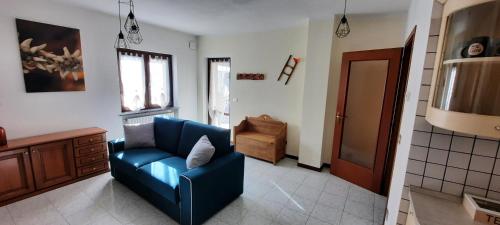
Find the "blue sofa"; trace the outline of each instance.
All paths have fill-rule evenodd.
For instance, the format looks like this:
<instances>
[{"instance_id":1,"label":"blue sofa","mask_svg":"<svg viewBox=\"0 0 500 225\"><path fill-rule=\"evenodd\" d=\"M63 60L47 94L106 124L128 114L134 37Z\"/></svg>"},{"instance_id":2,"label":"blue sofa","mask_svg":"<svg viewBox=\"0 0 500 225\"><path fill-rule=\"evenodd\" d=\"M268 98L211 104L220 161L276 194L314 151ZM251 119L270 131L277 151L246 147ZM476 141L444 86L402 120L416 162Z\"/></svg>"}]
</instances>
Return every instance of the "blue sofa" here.
<instances>
[{"instance_id":1,"label":"blue sofa","mask_svg":"<svg viewBox=\"0 0 500 225\"><path fill-rule=\"evenodd\" d=\"M194 225L201 224L243 193L244 155L234 151L234 147L230 143L230 130L223 129L195 122L163 117L154 117L154 123L156 148L124 149L124 140L120 139L108 142L109 155L112 176L146 199L182 225ZM207 135L216 150L210 162L206 165L189 170L186 167L186 158L194 145L202 135Z\"/></svg>"}]
</instances>

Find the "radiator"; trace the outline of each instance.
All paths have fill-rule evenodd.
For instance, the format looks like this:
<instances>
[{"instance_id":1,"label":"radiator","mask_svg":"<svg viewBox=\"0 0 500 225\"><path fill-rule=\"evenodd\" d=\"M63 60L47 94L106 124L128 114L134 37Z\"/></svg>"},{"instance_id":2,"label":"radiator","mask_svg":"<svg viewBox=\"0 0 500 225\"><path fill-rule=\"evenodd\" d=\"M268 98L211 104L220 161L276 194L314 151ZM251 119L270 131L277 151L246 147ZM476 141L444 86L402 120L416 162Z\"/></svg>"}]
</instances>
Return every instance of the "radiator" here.
<instances>
[{"instance_id":1,"label":"radiator","mask_svg":"<svg viewBox=\"0 0 500 225\"><path fill-rule=\"evenodd\" d=\"M153 122L153 118L157 116L161 116L176 117L176 111L161 111L163 112L156 113L152 113L136 114L128 116L124 116L122 117L122 121L124 125L129 124L140 124L149 123Z\"/></svg>"}]
</instances>

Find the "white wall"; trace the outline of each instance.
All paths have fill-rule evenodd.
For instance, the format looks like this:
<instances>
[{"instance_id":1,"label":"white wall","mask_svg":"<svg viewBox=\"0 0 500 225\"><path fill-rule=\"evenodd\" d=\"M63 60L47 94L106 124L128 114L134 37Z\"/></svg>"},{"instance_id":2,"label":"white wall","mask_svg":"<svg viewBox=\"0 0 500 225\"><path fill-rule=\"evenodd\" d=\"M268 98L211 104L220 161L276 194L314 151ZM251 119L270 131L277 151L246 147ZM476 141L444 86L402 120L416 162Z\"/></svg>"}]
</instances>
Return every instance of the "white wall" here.
<instances>
[{"instance_id":1,"label":"white wall","mask_svg":"<svg viewBox=\"0 0 500 225\"><path fill-rule=\"evenodd\" d=\"M309 26L307 43L306 74L304 82L304 88L302 110L302 119L300 143L299 163L319 168L321 167L322 142L327 94L328 83L330 64L331 49L333 34L333 18L329 20L309 20Z\"/></svg>"},{"instance_id":2,"label":"white wall","mask_svg":"<svg viewBox=\"0 0 500 225\"><path fill-rule=\"evenodd\" d=\"M340 39L334 36L331 52L331 60L330 77L328 85L328 93L324 127L322 151L322 161L329 164L331 160L336 110L337 106L337 98L339 85L342 55L345 52L376 49L402 47L405 39L405 29L407 13L393 13L391 14L355 15L348 16L351 32L348 37ZM341 17L336 17L336 25Z\"/></svg>"},{"instance_id":3,"label":"white wall","mask_svg":"<svg viewBox=\"0 0 500 225\"><path fill-rule=\"evenodd\" d=\"M8 138L13 138L63 130L94 126L98 126L108 130L108 139L122 136L119 87L116 54L113 46L118 30L118 18L107 15L43 0L3 0L0 10L0 26L3 30L0 34L0 48L3 52L0 56L0 126L6 127ZM86 88L85 92L26 93L21 66L15 24L15 18L19 18L80 29ZM154 26L141 24L141 31L144 38L143 43L136 49L172 54L176 65L177 85L177 103L180 108L180 117L191 119L197 119L197 77L196 72L197 52L188 48L188 42L197 38L193 35L187 34Z\"/></svg>"},{"instance_id":4,"label":"white wall","mask_svg":"<svg viewBox=\"0 0 500 225\"><path fill-rule=\"evenodd\" d=\"M406 101L404 107L400 131L401 137L400 145L398 145L396 154L387 207L389 211L385 225L392 225L396 224L405 175L408 159L417 106L419 93L427 47L428 38L433 6L433 0L412 0L408 15L406 30L406 37L410 34L414 27L417 26L416 34L408 83Z\"/></svg>"},{"instance_id":5,"label":"white wall","mask_svg":"<svg viewBox=\"0 0 500 225\"><path fill-rule=\"evenodd\" d=\"M307 26L274 31L224 36L204 36L199 38L199 72L200 76L198 85L199 95L199 110L200 120L207 121L207 58L214 57L231 57L231 70L230 91L231 99L238 98L238 102L231 102L230 111L230 121L231 127L237 125L247 116L258 116L262 114L268 114L274 118L288 123L288 135L287 154L298 156L301 119L303 85L305 73L305 63L299 64L288 85L284 86L285 76L280 82L276 81L289 55L305 58L307 41ZM262 81L236 80L236 73L264 73L266 78Z\"/></svg>"}]
</instances>

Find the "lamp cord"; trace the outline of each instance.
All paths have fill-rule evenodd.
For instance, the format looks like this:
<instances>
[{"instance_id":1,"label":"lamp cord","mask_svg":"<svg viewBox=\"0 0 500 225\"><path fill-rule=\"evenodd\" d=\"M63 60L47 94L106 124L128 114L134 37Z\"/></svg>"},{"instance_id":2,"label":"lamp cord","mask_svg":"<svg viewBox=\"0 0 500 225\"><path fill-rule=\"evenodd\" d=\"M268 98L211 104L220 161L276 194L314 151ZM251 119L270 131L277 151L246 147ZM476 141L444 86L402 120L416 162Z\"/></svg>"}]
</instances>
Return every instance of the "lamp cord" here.
<instances>
[{"instance_id":1,"label":"lamp cord","mask_svg":"<svg viewBox=\"0 0 500 225\"><path fill-rule=\"evenodd\" d=\"M120 29L120 33L121 31L122 24L121 21L121 5L120 0L118 0L119 12L119 21L120 27L119 25Z\"/></svg>"},{"instance_id":2,"label":"lamp cord","mask_svg":"<svg viewBox=\"0 0 500 225\"><path fill-rule=\"evenodd\" d=\"M344 14L345 17L346 13L347 1L347 0L345 0Z\"/></svg>"}]
</instances>

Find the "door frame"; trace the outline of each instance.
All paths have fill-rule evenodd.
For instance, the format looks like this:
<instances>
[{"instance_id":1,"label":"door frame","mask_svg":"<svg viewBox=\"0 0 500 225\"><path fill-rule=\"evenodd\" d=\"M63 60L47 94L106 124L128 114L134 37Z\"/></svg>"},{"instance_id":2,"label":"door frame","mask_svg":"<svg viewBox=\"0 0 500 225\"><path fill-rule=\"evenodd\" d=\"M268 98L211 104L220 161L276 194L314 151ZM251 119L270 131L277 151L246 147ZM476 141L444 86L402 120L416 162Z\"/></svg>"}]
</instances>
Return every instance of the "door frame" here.
<instances>
[{"instance_id":1,"label":"door frame","mask_svg":"<svg viewBox=\"0 0 500 225\"><path fill-rule=\"evenodd\" d=\"M395 158L397 150L397 146L399 141L400 128L403 110L404 110L405 100L410 73L412 59L415 39L416 35L417 27L415 25L412 31L406 39L402 57L400 74L399 76L398 87L394 111L393 123L391 129L390 141L389 143L384 172L384 179L382 189L382 194L388 196L392 178L394 163Z\"/></svg>"},{"instance_id":2,"label":"door frame","mask_svg":"<svg viewBox=\"0 0 500 225\"><path fill-rule=\"evenodd\" d=\"M210 97L210 90L211 70L211 62L229 62L230 67L229 78L229 86L231 83L231 74L232 70L231 59L230 57L209 57L211 58L207 58L207 105L206 112L208 112L207 115L207 122L210 126L211 124L211 119L210 114L208 110ZM230 90L229 97L230 98L231 94L231 92ZM230 112L228 116L230 117ZM229 104L229 108L231 107ZM229 98L229 100L230 103L230 99Z\"/></svg>"},{"instance_id":3,"label":"door frame","mask_svg":"<svg viewBox=\"0 0 500 225\"><path fill-rule=\"evenodd\" d=\"M340 154L344 121L336 118L335 123L332 159L331 160L331 173L335 175L346 179L355 181L359 185L375 192L380 193L386 155L389 142L389 137L391 125L398 78L400 70L402 48L391 48L389 49L384 49L361 51L343 53L339 91L337 106L336 116L343 117L345 113L348 90L350 66L352 61L385 60L389 60L388 71L388 76L386 80L383 105L380 120L379 130L377 142L377 147L375 155L375 164L371 171L367 168L340 159ZM351 172L339 174L339 172L348 170Z\"/></svg>"}]
</instances>

